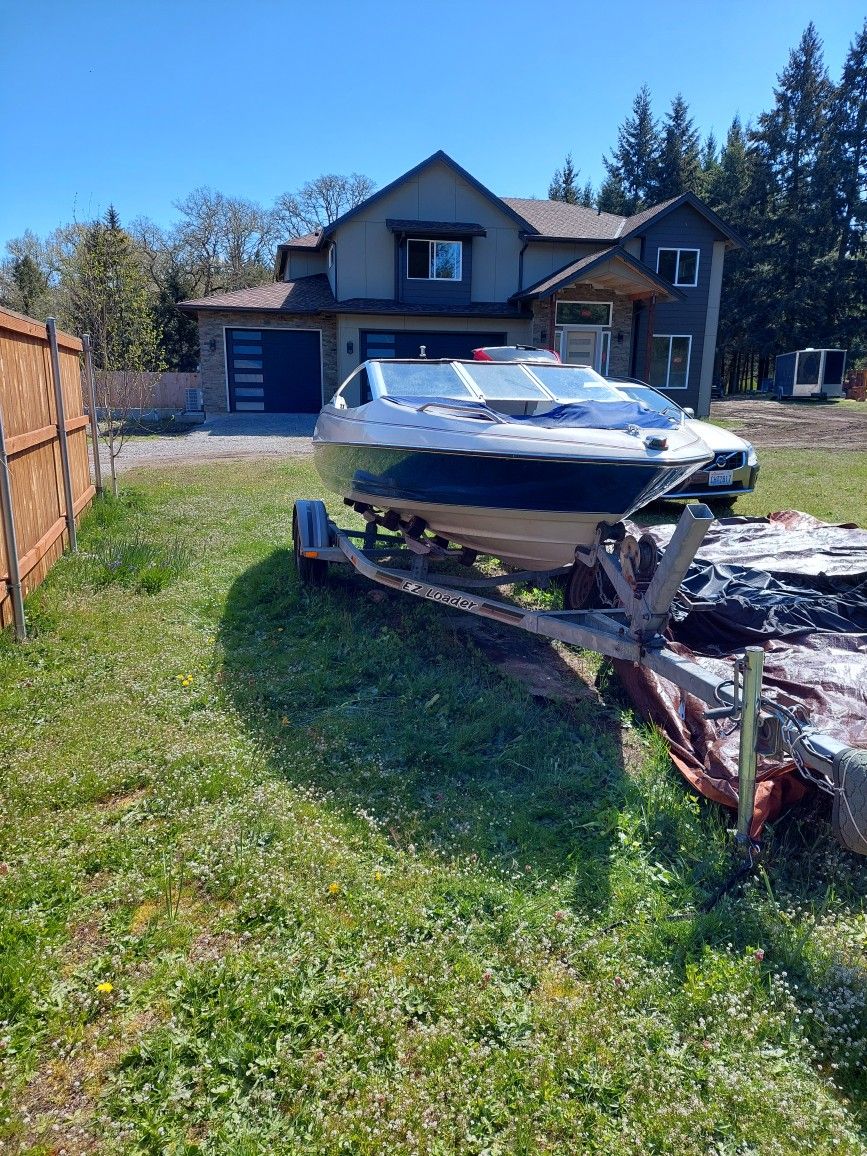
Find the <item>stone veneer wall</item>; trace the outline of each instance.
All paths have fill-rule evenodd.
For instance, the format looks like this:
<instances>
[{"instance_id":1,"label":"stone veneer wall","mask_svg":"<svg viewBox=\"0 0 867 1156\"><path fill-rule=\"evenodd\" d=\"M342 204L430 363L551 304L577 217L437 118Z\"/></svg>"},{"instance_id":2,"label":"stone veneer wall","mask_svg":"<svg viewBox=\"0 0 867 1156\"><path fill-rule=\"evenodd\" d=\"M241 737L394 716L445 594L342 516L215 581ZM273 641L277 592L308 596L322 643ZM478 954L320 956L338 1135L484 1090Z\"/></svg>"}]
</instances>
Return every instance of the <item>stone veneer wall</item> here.
<instances>
[{"instance_id":1,"label":"stone veneer wall","mask_svg":"<svg viewBox=\"0 0 867 1156\"><path fill-rule=\"evenodd\" d=\"M633 314L633 303L631 298L579 284L556 292L558 301L612 302L612 315L609 376L630 376L630 358L632 342ZM538 299L533 302L533 345L548 347L551 345L549 299ZM623 333L623 341L619 344L616 339L618 331ZM544 330L545 340L541 335Z\"/></svg>"},{"instance_id":2,"label":"stone veneer wall","mask_svg":"<svg viewBox=\"0 0 867 1156\"><path fill-rule=\"evenodd\" d=\"M323 402L333 394L338 384L337 337L336 319L333 315L313 314L283 314L272 312L243 311L219 312L200 311L198 315L200 348L200 386L203 391L206 412L225 412L227 408L227 388L224 329L229 328L287 329L319 329L322 334ZM215 343L214 351L209 348L212 339Z\"/></svg>"}]
</instances>

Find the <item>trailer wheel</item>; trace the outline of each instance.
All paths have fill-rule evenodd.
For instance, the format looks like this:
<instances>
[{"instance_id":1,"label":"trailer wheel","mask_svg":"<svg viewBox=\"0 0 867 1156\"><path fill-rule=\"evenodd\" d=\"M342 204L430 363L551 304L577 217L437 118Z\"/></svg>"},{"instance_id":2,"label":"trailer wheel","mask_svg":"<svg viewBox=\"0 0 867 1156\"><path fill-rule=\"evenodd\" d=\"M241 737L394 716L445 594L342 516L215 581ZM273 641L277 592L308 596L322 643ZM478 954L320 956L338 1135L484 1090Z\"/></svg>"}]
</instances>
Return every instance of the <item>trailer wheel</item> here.
<instances>
[{"instance_id":1,"label":"trailer wheel","mask_svg":"<svg viewBox=\"0 0 867 1156\"><path fill-rule=\"evenodd\" d=\"M302 552L301 534L299 524L297 505L293 510L292 530L294 558L299 579L302 585L309 586L323 586L327 580L328 564L325 560L306 557Z\"/></svg>"},{"instance_id":2,"label":"trailer wheel","mask_svg":"<svg viewBox=\"0 0 867 1156\"><path fill-rule=\"evenodd\" d=\"M576 560L567 576L564 594L564 607L568 610L579 610L585 608L595 592L597 579L596 572L597 566L587 566L583 562Z\"/></svg>"}]
</instances>

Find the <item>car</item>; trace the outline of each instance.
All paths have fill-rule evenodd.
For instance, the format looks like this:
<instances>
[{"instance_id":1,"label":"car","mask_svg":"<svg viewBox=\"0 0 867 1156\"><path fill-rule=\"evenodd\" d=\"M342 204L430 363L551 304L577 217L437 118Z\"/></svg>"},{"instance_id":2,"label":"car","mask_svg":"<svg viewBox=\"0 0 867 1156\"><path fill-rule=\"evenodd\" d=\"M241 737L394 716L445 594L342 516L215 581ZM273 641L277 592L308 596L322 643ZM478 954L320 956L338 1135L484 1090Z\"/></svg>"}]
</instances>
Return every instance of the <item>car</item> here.
<instances>
[{"instance_id":1,"label":"car","mask_svg":"<svg viewBox=\"0 0 867 1156\"><path fill-rule=\"evenodd\" d=\"M512 345L510 346L482 347L473 350L473 359L484 361L522 361L530 363L552 363L559 364L561 360L555 351L544 348L520 345Z\"/></svg>"},{"instance_id":2,"label":"car","mask_svg":"<svg viewBox=\"0 0 867 1156\"><path fill-rule=\"evenodd\" d=\"M670 398L646 383L633 379L608 377L609 381L631 397L660 412L678 412L694 427L710 450L714 452L713 460L689 477L684 483L664 496L668 499L724 500L728 505L740 496L754 491L759 471L759 464L756 451L752 444L729 431L709 423L695 419L692 410L681 407Z\"/></svg>"}]
</instances>

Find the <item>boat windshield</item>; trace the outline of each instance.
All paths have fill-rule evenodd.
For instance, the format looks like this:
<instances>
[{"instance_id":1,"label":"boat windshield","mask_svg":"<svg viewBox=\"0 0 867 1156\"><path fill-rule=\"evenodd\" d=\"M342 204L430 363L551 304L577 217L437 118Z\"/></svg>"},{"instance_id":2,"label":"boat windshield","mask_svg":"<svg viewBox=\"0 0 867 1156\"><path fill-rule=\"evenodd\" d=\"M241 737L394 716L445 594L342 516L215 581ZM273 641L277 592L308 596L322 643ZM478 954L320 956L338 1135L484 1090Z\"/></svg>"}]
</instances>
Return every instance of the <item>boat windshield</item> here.
<instances>
[{"instance_id":1,"label":"boat windshield","mask_svg":"<svg viewBox=\"0 0 867 1156\"><path fill-rule=\"evenodd\" d=\"M377 362L384 387L384 395L401 398L422 397L433 397L471 399L475 396L462 380L453 365L449 363L417 361L413 362L387 361Z\"/></svg>"},{"instance_id":2,"label":"boat windshield","mask_svg":"<svg viewBox=\"0 0 867 1156\"><path fill-rule=\"evenodd\" d=\"M463 369L487 400L493 401L506 399L510 400L551 401L545 393L521 365L479 361L461 363Z\"/></svg>"},{"instance_id":3,"label":"boat windshield","mask_svg":"<svg viewBox=\"0 0 867 1156\"><path fill-rule=\"evenodd\" d=\"M588 367L565 365L534 364L531 368L532 372L555 397L558 401L587 401L622 402L626 399L622 392Z\"/></svg>"}]
</instances>

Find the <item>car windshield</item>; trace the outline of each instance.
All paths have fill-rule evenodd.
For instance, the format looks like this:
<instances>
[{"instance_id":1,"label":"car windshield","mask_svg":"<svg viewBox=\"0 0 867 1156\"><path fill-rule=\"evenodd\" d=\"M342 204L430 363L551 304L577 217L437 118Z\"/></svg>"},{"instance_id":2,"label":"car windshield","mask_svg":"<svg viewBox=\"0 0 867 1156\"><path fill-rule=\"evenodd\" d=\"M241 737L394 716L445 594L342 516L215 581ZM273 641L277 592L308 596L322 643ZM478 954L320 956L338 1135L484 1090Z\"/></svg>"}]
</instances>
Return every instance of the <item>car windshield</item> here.
<instances>
[{"instance_id":1,"label":"car windshield","mask_svg":"<svg viewBox=\"0 0 867 1156\"><path fill-rule=\"evenodd\" d=\"M385 361L377 362L381 374L385 396L402 398L425 397L472 399L473 395L451 363L415 361L411 362Z\"/></svg>"},{"instance_id":2,"label":"car windshield","mask_svg":"<svg viewBox=\"0 0 867 1156\"><path fill-rule=\"evenodd\" d=\"M648 387L625 383L617 382L615 387L623 393L660 413L679 415L683 413L680 407L670 399Z\"/></svg>"},{"instance_id":3,"label":"car windshield","mask_svg":"<svg viewBox=\"0 0 867 1156\"><path fill-rule=\"evenodd\" d=\"M557 365L531 365L530 370L559 401L583 401L624 402L624 396L619 387L612 385L590 368L581 366Z\"/></svg>"}]
</instances>

